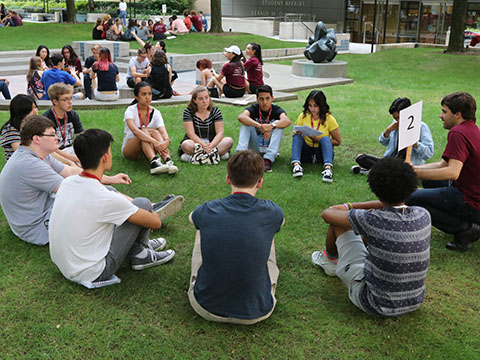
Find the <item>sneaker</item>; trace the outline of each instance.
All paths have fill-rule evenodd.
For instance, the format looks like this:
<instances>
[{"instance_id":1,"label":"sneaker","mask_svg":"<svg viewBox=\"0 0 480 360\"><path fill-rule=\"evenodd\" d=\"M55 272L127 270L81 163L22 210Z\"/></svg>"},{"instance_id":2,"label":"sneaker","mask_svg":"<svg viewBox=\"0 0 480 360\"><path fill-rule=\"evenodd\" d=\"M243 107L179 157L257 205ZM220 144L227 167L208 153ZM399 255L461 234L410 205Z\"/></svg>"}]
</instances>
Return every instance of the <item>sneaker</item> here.
<instances>
[{"instance_id":1,"label":"sneaker","mask_svg":"<svg viewBox=\"0 0 480 360\"><path fill-rule=\"evenodd\" d=\"M166 164L168 168L168 174L176 174L178 171L178 167L175 166L172 160L170 160L166 162Z\"/></svg>"},{"instance_id":2,"label":"sneaker","mask_svg":"<svg viewBox=\"0 0 480 360\"><path fill-rule=\"evenodd\" d=\"M192 156L185 153L181 155L180 160L184 162L191 162Z\"/></svg>"},{"instance_id":3,"label":"sneaker","mask_svg":"<svg viewBox=\"0 0 480 360\"><path fill-rule=\"evenodd\" d=\"M152 175L155 174L164 173L168 172L169 167L168 166L168 165L162 163L162 161L158 158L154 158L150 163L150 172Z\"/></svg>"},{"instance_id":4,"label":"sneaker","mask_svg":"<svg viewBox=\"0 0 480 360\"><path fill-rule=\"evenodd\" d=\"M230 154L231 153L227 152L219 157L221 158L219 159L224 160L228 160L230 156Z\"/></svg>"},{"instance_id":5,"label":"sneaker","mask_svg":"<svg viewBox=\"0 0 480 360\"><path fill-rule=\"evenodd\" d=\"M297 163L293 168L293 177L302 177L303 175L303 169L299 163Z\"/></svg>"},{"instance_id":6,"label":"sneaker","mask_svg":"<svg viewBox=\"0 0 480 360\"><path fill-rule=\"evenodd\" d=\"M264 171L267 172L272 172L272 161L268 159L265 158L264 161Z\"/></svg>"},{"instance_id":7,"label":"sneaker","mask_svg":"<svg viewBox=\"0 0 480 360\"><path fill-rule=\"evenodd\" d=\"M326 248L325 247L320 251L316 251L312 253L312 261L314 265L321 267L328 276L336 276L336 268L338 261L338 259L331 259L327 256L326 252Z\"/></svg>"},{"instance_id":8,"label":"sneaker","mask_svg":"<svg viewBox=\"0 0 480 360\"><path fill-rule=\"evenodd\" d=\"M156 251L162 250L166 245L166 239L160 237L158 238L150 239L149 242L148 247L153 250Z\"/></svg>"},{"instance_id":9,"label":"sneaker","mask_svg":"<svg viewBox=\"0 0 480 360\"><path fill-rule=\"evenodd\" d=\"M178 212L182 208L184 201L184 197L180 195L181 196L175 196L162 201L154 205L153 206L153 211L158 214L162 221Z\"/></svg>"},{"instance_id":10,"label":"sneaker","mask_svg":"<svg viewBox=\"0 0 480 360\"><path fill-rule=\"evenodd\" d=\"M155 212L157 211L155 210L163 206L169 202L171 198L172 199L176 196L173 194L169 194L163 199L159 202L155 203L152 205L154 213Z\"/></svg>"},{"instance_id":11,"label":"sneaker","mask_svg":"<svg viewBox=\"0 0 480 360\"><path fill-rule=\"evenodd\" d=\"M218 148L216 147L214 147L212 151L208 154L209 158L209 163L214 165L219 164L220 161L220 157L218 153Z\"/></svg>"},{"instance_id":12,"label":"sneaker","mask_svg":"<svg viewBox=\"0 0 480 360\"><path fill-rule=\"evenodd\" d=\"M163 264L169 262L173 258L175 254L175 250L168 250L159 252L149 249L145 249L148 251L148 255L144 258L140 258L134 257L132 259L132 270L140 270L154 266Z\"/></svg>"},{"instance_id":13,"label":"sneaker","mask_svg":"<svg viewBox=\"0 0 480 360\"><path fill-rule=\"evenodd\" d=\"M370 170L360 167L362 166L355 165L351 167L351 170L352 174L368 175L370 171Z\"/></svg>"},{"instance_id":14,"label":"sneaker","mask_svg":"<svg viewBox=\"0 0 480 360\"><path fill-rule=\"evenodd\" d=\"M473 243L479 240L480 236L480 225L472 223L470 229L461 232L454 235L454 240L446 244L446 248L453 251L466 252L471 248Z\"/></svg>"},{"instance_id":15,"label":"sneaker","mask_svg":"<svg viewBox=\"0 0 480 360\"><path fill-rule=\"evenodd\" d=\"M322 181L325 182L331 183L333 180L333 174L331 169L329 168L325 168L322 173Z\"/></svg>"}]
</instances>

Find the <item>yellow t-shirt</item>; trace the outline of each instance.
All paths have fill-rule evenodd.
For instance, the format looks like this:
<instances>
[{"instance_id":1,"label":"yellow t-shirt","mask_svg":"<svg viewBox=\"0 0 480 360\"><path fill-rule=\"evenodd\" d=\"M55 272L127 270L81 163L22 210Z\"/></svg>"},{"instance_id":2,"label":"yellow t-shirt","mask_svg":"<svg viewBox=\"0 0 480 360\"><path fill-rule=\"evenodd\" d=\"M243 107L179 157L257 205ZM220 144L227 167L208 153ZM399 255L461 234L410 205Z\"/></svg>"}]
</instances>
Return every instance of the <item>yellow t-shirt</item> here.
<instances>
[{"instance_id":1,"label":"yellow t-shirt","mask_svg":"<svg viewBox=\"0 0 480 360\"><path fill-rule=\"evenodd\" d=\"M319 124L320 120L313 120L313 128L323 133L319 136L321 138L328 135L331 139L331 132L338 128L338 125L335 118L331 114L327 114L324 124ZM306 125L312 128L311 119L311 113L304 116L302 112L298 117L294 125L301 126ZM318 147L320 143L314 143L309 137L303 136L305 141L308 146L313 147Z\"/></svg>"}]
</instances>

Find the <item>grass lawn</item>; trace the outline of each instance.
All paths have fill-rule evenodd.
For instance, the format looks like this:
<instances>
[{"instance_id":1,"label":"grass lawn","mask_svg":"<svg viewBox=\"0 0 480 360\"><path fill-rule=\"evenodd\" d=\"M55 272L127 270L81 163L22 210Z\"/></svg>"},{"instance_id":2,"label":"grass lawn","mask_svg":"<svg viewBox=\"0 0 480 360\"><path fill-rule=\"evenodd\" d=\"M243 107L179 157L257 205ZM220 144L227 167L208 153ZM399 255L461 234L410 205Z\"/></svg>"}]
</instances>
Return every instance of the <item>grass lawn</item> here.
<instances>
[{"instance_id":1,"label":"grass lawn","mask_svg":"<svg viewBox=\"0 0 480 360\"><path fill-rule=\"evenodd\" d=\"M152 234L164 236L177 254L172 263L134 273L126 265L117 272L122 284L92 291L65 280L50 260L48 247L38 247L22 242L11 233L4 216L0 216L0 343L2 358L53 359L129 358L190 359L476 359L480 351L478 336L480 286L478 280L480 244L465 254L450 253L444 246L450 237L436 230L432 230L431 257L425 301L418 311L397 319L383 319L366 316L349 302L346 290L339 279L328 277L310 262L310 253L323 247L327 227L319 216L321 210L332 204L373 199L364 177L351 175L349 171L356 153L365 152L382 156L384 149L378 142L378 135L392 122L387 110L395 97L406 96L414 102L424 100L423 119L430 127L435 143L434 160L439 160L446 143L447 134L438 118L441 97L455 91L469 91L479 101L480 72L471 70L479 67L479 57L445 55L430 49L405 49L366 55L341 55L337 59L347 61L349 77L355 80L354 84L324 88L332 112L340 126L342 144L335 152L333 184L322 184L319 166L306 165L304 176L301 180L292 178L290 165L291 129L287 129L272 173L265 174L263 186L257 196L274 200L285 211L286 225L275 238L278 265L280 269L276 308L270 319L253 326L237 326L206 322L193 312L186 297L195 229L187 221L188 214L202 202L227 195L230 189L225 182L225 165L197 167L182 163L174 156L180 171L176 176L149 176L146 161L130 162L120 156L123 131L123 110L79 111L84 127L103 127L114 134L114 171L127 172L134 182L128 186L118 186L119 190L133 196L146 196L156 201L168 193L183 194L186 199L182 212L165 221L163 229ZM160 110L166 122L174 153L183 135L182 114L184 106L161 106ZM239 123L235 120L242 108L221 105L227 136L238 139ZM299 92L299 100L280 103L292 120L296 120L308 91ZM9 116L4 112L0 114L1 123Z\"/></svg>"},{"instance_id":2,"label":"grass lawn","mask_svg":"<svg viewBox=\"0 0 480 360\"><path fill-rule=\"evenodd\" d=\"M56 24L24 23L23 27L14 27L2 28L0 32L0 51L15 50L27 50L36 49L38 45L43 44L52 49L62 48L65 44L70 44L74 41L87 40L91 40L93 24L82 23L73 25L69 24ZM267 49L290 47L302 47L306 45L293 42L286 42L250 34L242 33L228 34L192 33L169 40L165 40L167 45L168 52L175 53L192 54L197 53L220 52L226 47L236 43L243 50L249 42L256 42L261 44L262 48ZM133 41L129 43L132 49L136 49L140 47L136 41Z\"/></svg>"}]
</instances>

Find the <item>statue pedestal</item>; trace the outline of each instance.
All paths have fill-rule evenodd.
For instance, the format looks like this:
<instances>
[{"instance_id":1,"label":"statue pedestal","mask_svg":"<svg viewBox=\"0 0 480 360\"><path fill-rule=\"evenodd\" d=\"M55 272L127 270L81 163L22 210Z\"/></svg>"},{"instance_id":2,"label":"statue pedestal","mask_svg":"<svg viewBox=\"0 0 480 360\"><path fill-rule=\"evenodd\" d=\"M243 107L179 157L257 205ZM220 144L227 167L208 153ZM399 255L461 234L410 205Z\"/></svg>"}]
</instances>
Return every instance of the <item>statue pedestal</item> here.
<instances>
[{"instance_id":1,"label":"statue pedestal","mask_svg":"<svg viewBox=\"0 0 480 360\"><path fill-rule=\"evenodd\" d=\"M302 60L294 60L292 63L292 74L298 76L302 77L319 78L347 78L347 62L341 61L337 61L333 60L332 62L316 63L306 59Z\"/></svg>"}]
</instances>

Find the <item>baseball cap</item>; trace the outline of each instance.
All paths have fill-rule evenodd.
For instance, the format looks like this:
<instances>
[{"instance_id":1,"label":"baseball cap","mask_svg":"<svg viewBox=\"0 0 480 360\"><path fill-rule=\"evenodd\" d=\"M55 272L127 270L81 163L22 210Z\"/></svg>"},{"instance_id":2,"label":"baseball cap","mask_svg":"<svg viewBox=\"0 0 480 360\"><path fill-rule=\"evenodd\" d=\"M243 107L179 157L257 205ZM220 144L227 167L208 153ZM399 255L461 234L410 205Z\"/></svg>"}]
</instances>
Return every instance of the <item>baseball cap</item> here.
<instances>
[{"instance_id":1,"label":"baseball cap","mask_svg":"<svg viewBox=\"0 0 480 360\"><path fill-rule=\"evenodd\" d=\"M227 48L224 48L225 52L229 52L233 53L237 55L240 55L241 53L240 48L238 46L234 45L231 46Z\"/></svg>"}]
</instances>

